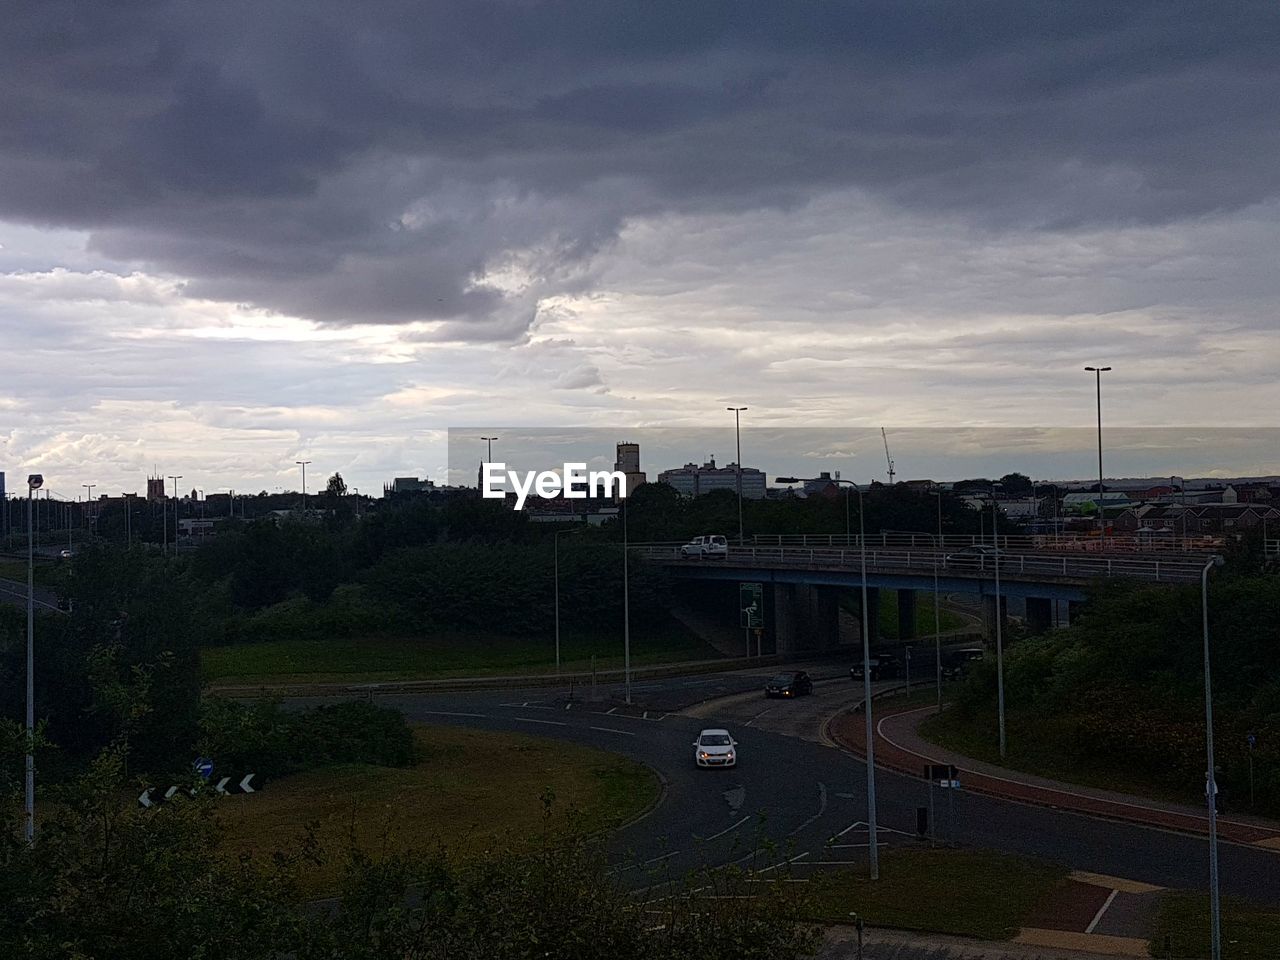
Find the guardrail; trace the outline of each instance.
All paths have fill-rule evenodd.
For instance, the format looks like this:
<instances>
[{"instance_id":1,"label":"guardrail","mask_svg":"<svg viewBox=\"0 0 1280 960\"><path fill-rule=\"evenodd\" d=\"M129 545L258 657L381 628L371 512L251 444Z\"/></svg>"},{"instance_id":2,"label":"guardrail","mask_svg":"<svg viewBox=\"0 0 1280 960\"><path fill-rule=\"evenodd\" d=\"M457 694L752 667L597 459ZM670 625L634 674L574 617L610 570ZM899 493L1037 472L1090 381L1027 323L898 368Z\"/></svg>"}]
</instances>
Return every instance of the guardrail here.
<instances>
[{"instance_id":1,"label":"guardrail","mask_svg":"<svg viewBox=\"0 0 1280 960\"><path fill-rule=\"evenodd\" d=\"M1264 558L1275 558L1280 559L1280 539L1264 539L1263 544Z\"/></svg>"},{"instance_id":2,"label":"guardrail","mask_svg":"<svg viewBox=\"0 0 1280 960\"><path fill-rule=\"evenodd\" d=\"M1223 547L1223 540L1215 537L1169 537L1122 535L1109 535L1105 538L1072 534L1000 534L999 550L1011 552L1043 550L1076 553L1117 553L1121 554L1146 553L1198 555L1207 552L1219 552ZM941 539L935 534L919 532L886 532L866 535L867 547L888 547L955 550L970 546L993 546L992 535L944 535ZM827 534L795 534L791 535L755 535L750 542L757 546L858 547L859 535Z\"/></svg>"},{"instance_id":3,"label":"guardrail","mask_svg":"<svg viewBox=\"0 0 1280 960\"><path fill-rule=\"evenodd\" d=\"M1049 577L1080 580L1120 577L1172 583L1197 581L1204 565L1202 561L1178 559L1136 558L1016 553L1000 553L998 560L1001 576ZM732 546L725 558L681 557L681 545L639 545L633 550L652 560L694 565L824 567L860 570L862 549L786 546ZM874 547L868 544L865 560L869 569L921 572L944 572L950 575L980 577L994 575L997 560L993 555L962 557L940 551Z\"/></svg>"}]
</instances>

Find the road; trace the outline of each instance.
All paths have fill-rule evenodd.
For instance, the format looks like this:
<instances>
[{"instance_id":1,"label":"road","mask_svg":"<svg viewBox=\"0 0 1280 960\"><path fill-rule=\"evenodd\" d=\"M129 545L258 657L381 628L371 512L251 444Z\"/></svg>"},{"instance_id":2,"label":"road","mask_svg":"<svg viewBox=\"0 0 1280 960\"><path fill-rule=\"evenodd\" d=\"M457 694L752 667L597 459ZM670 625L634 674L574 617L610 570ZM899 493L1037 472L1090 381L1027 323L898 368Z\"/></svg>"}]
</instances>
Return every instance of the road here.
<instances>
[{"instance_id":1,"label":"road","mask_svg":"<svg viewBox=\"0 0 1280 960\"><path fill-rule=\"evenodd\" d=\"M766 701L759 691L767 670L647 681L633 686L634 709L606 702L567 701L548 689L377 695L377 702L403 710L410 720L543 735L617 752L651 766L666 783L662 799L650 813L617 833L617 851L638 883L652 870L679 873L698 866L722 864L749 857L759 841L769 840L798 876L835 866L858 866L865 862L867 843L864 764L833 745L822 734L827 718L859 701L860 686L843 677L820 680L813 696L791 701ZM1169 887L1205 889L1208 843L1200 838L954 790L954 838L962 843L1055 860L1076 869ZM1222 892L1280 904L1280 854L1258 848L1226 843L1220 845ZM929 805L926 783L885 769L876 771L881 842L890 847L913 842L917 807ZM692 743L701 728L727 726L739 742L740 766L726 770L699 770L692 764ZM939 835L948 836L946 796L935 793ZM811 671L827 678L841 668L834 664ZM621 698L617 687L601 692Z\"/></svg>"},{"instance_id":2,"label":"road","mask_svg":"<svg viewBox=\"0 0 1280 960\"><path fill-rule=\"evenodd\" d=\"M27 601L27 583L5 579L0 579L0 602L25 608ZM34 602L37 609L58 611L56 592L36 585L34 592Z\"/></svg>"}]
</instances>

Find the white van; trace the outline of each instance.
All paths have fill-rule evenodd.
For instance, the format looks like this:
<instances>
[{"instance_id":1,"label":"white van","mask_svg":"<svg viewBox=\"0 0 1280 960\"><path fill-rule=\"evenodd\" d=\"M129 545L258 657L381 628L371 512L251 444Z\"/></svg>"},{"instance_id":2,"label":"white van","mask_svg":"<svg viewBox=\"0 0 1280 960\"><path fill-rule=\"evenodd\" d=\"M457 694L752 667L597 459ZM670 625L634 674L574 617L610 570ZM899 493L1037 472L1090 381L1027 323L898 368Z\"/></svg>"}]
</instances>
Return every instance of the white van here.
<instances>
[{"instance_id":1,"label":"white van","mask_svg":"<svg viewBox=\"0 0 1280 960\"><path fill-rule=\"evenodd\" d=\"M705 558L726 558L728 554L728 547L727 538L722 535L709 535L696 537L689 543L681 547L681 557L686 558L694 557Z\"/></svg>"}]
</instances>

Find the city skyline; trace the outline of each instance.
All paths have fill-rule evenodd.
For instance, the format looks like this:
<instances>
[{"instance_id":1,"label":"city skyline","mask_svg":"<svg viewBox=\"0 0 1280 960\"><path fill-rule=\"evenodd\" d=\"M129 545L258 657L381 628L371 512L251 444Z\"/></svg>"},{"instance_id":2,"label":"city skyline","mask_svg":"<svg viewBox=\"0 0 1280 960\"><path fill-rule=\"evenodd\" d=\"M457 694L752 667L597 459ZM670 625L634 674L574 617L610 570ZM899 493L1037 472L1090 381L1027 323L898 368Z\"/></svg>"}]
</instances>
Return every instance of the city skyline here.
<instances>
[{"instance_id":1,"label":"city skyline","mask_svg":"<svg viewBox=\"0 0 1280 960\"><path fill-rule=\"evenodd\" d=\"M910 5L792 12L769 5L679 5L636 18L602 2L567 4L563 31L525 5L361 9L323 0L276 45L281 25L265 7L206 23L204 11L165 0L139 8L81 8L69 33L37 11L0 39L9 136L0 150L0 458L12 477L29 472L116 487L158 462L224 487L286 487L294 461L313 458L363 490L403 471L440 476L447 425L484 422L593 427L725 427L725 405L748 404L743 437L762 427L1090 426L1095 413L1090 365L1110 365L1102 395L1107 425L1271 425L1280 406L1280 277L1271 264L1280 234L1280 185L1272 162L1280 103L1268 94L1280 71L1254 6L1212 11L1176 4L1080 4L1054 11L999 4L967 18L936 17ZM129 94L95 71L82 64L130 64ZM495 65L477 85L474 63Z\"/></svg>"}]
</instances>

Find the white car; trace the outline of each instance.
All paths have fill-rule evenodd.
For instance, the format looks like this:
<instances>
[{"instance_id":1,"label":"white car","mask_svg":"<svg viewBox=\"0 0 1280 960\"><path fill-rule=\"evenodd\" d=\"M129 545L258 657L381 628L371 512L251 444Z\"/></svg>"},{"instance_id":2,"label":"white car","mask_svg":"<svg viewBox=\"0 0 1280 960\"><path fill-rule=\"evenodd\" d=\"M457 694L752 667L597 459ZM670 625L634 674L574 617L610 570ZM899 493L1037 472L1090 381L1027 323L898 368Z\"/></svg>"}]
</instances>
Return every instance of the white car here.
<instances>
[{"instance_id":1,"label":"white car","mask_svg":"<svg viewBox=\"0 0 1280 960\"><path fill-rule=\"evenodd\" d=\"M736 765L737 757L736 749L737 743L725 729L704 729L693 744L695 764L699 767L732 767Z\"/></svg>"},{"instance_id":2,"label":"white car","mask_svg":"<svg viewBox=\"0 0 1280 960\"><path fill-rule=\"evenodd\" d=\"M709 535L696 537L689 543L681 547L681 558L698 557L724 558L728 556L728 547L727 538L722 535Z\"/></svg>"}]
</instances>

